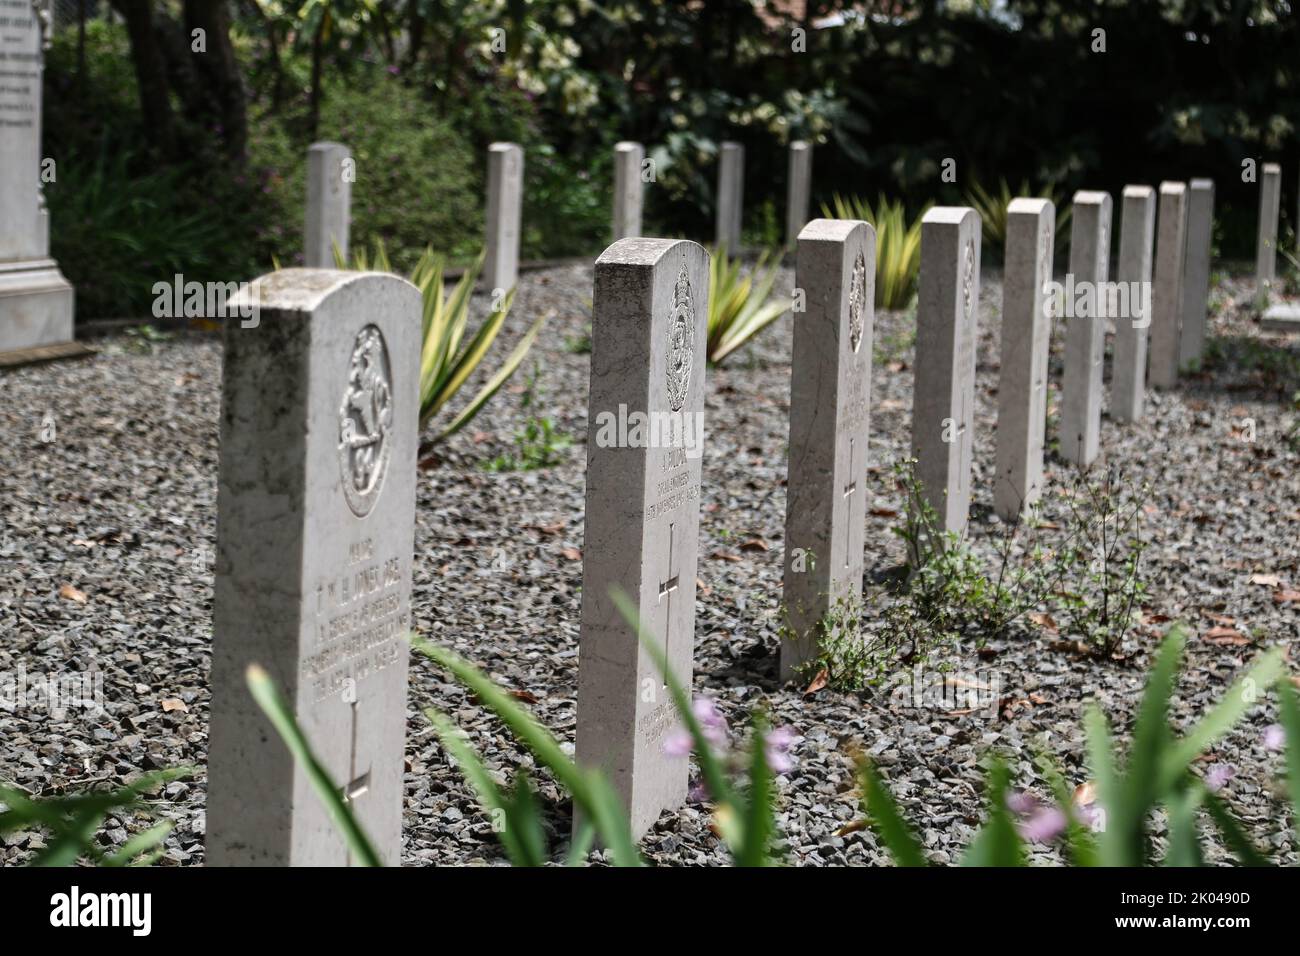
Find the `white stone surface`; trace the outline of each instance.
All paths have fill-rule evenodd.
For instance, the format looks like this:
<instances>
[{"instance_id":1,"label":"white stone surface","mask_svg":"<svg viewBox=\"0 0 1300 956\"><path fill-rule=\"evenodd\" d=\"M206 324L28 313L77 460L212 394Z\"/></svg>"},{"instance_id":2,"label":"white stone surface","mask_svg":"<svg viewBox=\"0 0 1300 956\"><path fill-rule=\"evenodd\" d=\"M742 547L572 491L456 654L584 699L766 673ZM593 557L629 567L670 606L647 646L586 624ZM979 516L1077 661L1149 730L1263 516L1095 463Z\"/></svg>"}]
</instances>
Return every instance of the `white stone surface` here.
<instances>
[{"instance_id":1,"label":"white stone surface","mask_svg":"<svg viewBox=\"0 0 1300 956\"><path fill-rule=\"evenodd\" d=\"M979 214L969 207L934 207L923 216L917 316L916 363L913 398L912 449L922 496L936 513L938 532L951 531L963 536L968 523L973 442L973 414L980 273L981 225Z\"/></svg>"},{"instance_id":2,"label":"white stone surface","mask_svg":"<svg viewBox=\"0 0 1300 956\"><path fill-rule=\"evenodd\" d=\"M787 231L787 249L792 251L796 248L801 231L807 223L810 199L813 156L812 144L797 140L791 142L788 149L787 201L786 207Z\"/></svg>"},{"instance_id":3,"label":"white stone surface","mask_svg":"<svg viewBox=\"0 0 1300 956\"><path fill-rule=\"evenodd\" d=\"M728 250L732 255L740 249L742 230L744 178L744 145L734 142L723 142L720 147L718 164L716 248Z\"/></svg>"},{"instance_id":4,"label":"white stone surface","mask_svg":"<svg viewBox=\"0 0 1300 956\"><path fill-rule=\"evenodd\" d=\"M487 228L484 273L485 288L490 291L508 292L517 282L520 257L521 225L523 193L524 150L516 144L499 142L490 145L488 152L488 165L486 215Z\"/></svg>"},{"instance_id":5,"label":"white stone surface","mask_svg":"<svg viewBox=\"0 0 1300 956\"><path fill-rule=\"evenodd\" d=\"M1132 315L1115 318L1110 414L1118 423L1139 421L1144 414L1150 308L1131 308ZM1129 185L1123 190L1117 278L1119 282L1149 287L1152 275L1156 204L1155 192L1149 185Z\"/></svg>"},{"instance_id":6,"label":"white stone surface","mask_svg":"<svg viewBox=\"0 0 1300 956\"><path fill-rule=\"evenodd\" d=\"M1093 287L1092 308L1079 308L1089 300L1076 298L1071 314L1065 318L1065 348L1060 420L1059 447L1062 458L1081 468L1089 466L1099 454L1105 336L1102 287L1108 281L1112 212L1112 201L1109 193L1096 191L1077 191L1073 198L1069 273L1077 290L1086 283Z\"/></svg>"},{"instance_id":7,"label":"white stone surface","mask_svg":"<svg viewBox=\"0 0 1300 956\"><path fill-rule=\"evenodd\" d=\"M1265 297L1271 294L1273 282L1276 276L1276 248L1278 236L1278 224L1280 209L1281 169L1277 163L1265 163L1261 168L1256 270L1257 295Z\"/></svg>"},{"instance_id":8,"label":"white stone surface","mask_svg":"<svg viewBox=\"0 0 1300 956\"><path fill-rule=\"evenodd\" d=\"M1052 324L1045 288L1052 279L1055 233L1055 206L1049 199L1015 198L1008 205L1003 287L1002 327L996 450L995 511L1006 521L1015 521L1041 497L1043 482L1049 348Z\"/></svg>"},{"instance_id":9,"label":"white stone surface","mask_svg":"<svg viewBox=\"0 0 1300 956\"><path fill-rule=\"evenodd\" d=\"M1209 179L1192 179L1189 184L1188 197L1187 232L1184 271L1183 310L1179 356L1180 366L1185 367L1199 360L1203 352L1207 326L1213 225L1214 183Z\"/></svg>"},{"instance_id":10,"label":"white stone surface","mask_svg":"<svg viewBox=\"0 0 1300 956\"><path fill-rule=\"evenodd\" d=\"M289 269L259 279L260 322L254 329L226 322L221 422L210 739L208 750L207 859L211 865L347 865L350 854L316 793L245 687L246 667L258 662L275 680L327 772L347 795L362 826L387 864L397 865L400 855L410 599L413 550L422 298L407 281L388 274Z\"/></svg>"},{"instance_id":11,"label":"white stone surface","mask_svg":"<svg viewBox=\"0 0 1300 956\"><path fill-rule=\"evenodd\" d=\"M346 263L349 253L351 178L351 153L347 146L332 142L321 142L310 145L308 152L308 193L305 220L304 264L308 268L332 269L335 265L334 249L336 244Z\"/></svg>"},{"instance_id":12,"label":"white stone surface","mask_svg":"<svg viewBox=\"0 0 1300 956\"><path fill-rule=\"evenodd\" d=\"M822 622L839 601L851 607L860 598L863 573L875 277L875 230L862 221L816 219L806 225L798 237L796 284L806 295L806 311L794 315L784 567L784 596L789 634L781 640L780 663L782 681L795 677L799 667L816 657Z\"/></svg>"},{"instance_id":13,"label":"white stone surface","mask_svg":"<svg viewBox=\"0 0 1300 956\"><path fill-rule=\"evenodd\" d=\"M1187 221L1187 186L1180 182L1162 182L1160 188L1152 302L1152 320L1150 329L1149 380L1152 387L1166 390L1175 387L1178 381L1185 266Z\"/></svg>"},{"instance_id":14,"label":"white stone surface","mask_svg":"<svg viewBox=\"0 0 1300 956\"><path fill-rule=\"evenodd\" d=\"M706 361L709 256L701 246L689 241L629 237L610 245L595 263L586 482L585 533L577 708L576 755L580 765L602 768L628 808L633 834L642 835L665 810L681 806L687 793L688 760L664 754L665 736L680 722L661 674L610 597L615 587L629 598L651 636L665 651L672 671L689 689L692 672ZM662 423L658 429L620 429L609 424L649 413Z\"/></svg>"},{"instance_id":15,"label":"white stone surface","mask_svg":"<svg viewBox=\"0 0 1300 956\"><path fill-rule=\"evenodd\" d=\"M640 236L642 231L643 189L642 170L645 156L644 147L639 143L626 141L617 143L614 148L614 181L613 240Z\"/></svg>"}]
</instances>

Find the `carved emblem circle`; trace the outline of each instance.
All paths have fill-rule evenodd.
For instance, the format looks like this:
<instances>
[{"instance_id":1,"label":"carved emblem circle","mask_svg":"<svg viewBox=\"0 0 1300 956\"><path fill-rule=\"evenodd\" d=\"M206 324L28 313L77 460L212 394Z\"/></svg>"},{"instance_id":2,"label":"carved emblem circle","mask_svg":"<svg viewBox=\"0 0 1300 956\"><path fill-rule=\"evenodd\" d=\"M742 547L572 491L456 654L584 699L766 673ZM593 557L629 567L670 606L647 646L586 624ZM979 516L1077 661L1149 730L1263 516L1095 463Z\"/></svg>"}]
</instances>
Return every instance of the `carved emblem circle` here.
<instances>
[{"instance_id":1,"label":"carved emblem circle","mask_svg":"<svg viewBox=\"0 0 1300 956\"><path fill-rule=\"evenodd\" d=\"M695 353L695 311L685 257L683 253L681 266L675 285L671 316L669 322L669 352L667 370L667 389L671 410L677 412L683 408L688 394Z\"/></svg>"},{"instance_id":2,"label":"carved emblem circle","mask_svg":"<svg viewBox=\"0 0 1300 956\"><path fill-rule=\"evenodd\" d=\"M864 334L864 302L866 279L866 266L863 252L859 249L852 271L849 293L849 322L850 344L854 353L858 353Z\"/></svg>"},{"instance_id":3,"label":"carved emblem circle","mask_svg":"<svg viewBox=\"0 0 1300 956\"><path fill-rule=\"evenodd\" d=\"M359 517L365 517L373 508L382 488L392 451L393 403L389 354L382 333L376 325L367 325L360 330L354 343L340 415L338 454L344 494L350 509Z\"/></svg>"},{"instance_id":4,"label":"carved emblem circle","mask_svg":"<svg viewBox=\"0 0 1300 956\"><path fill-rule=\"evenodd\" d=\"M975 248L973 239L968 239L966 246L963 285L963 295L966 318L969 322L972 315L974 279L974 260Z\"/></svg>"}]
</instances>

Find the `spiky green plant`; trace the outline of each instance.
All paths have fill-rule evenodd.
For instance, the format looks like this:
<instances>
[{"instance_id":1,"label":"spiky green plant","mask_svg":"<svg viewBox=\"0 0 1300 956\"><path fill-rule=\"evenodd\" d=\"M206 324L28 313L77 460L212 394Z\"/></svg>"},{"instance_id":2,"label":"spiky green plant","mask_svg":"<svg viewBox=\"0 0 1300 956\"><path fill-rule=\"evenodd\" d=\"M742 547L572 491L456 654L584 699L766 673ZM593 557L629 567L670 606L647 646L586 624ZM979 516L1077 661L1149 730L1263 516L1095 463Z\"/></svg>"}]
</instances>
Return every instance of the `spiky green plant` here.
<instances>
[{"instance_id":1,"label":"spiky green plant","mask_svg":"<svg viewBox=\"0 0 1300 956\"><path fill-rule=\"evenodd\" d=\"M410 275L410 281L422 291L423 315L420 385L420 424L421 432L456 394L479 366L496 338L513 304L515 289L509 291L467 340L466 335L470 313L470 297L482 266L483 256L465 270L448 297L444 281L445 260L427 248ZM500 366L458 414L421 447L421 455L468 424L518 369L540 331L545 316L537 319ZM383 241L376 243L373 260L364 249L354 252L351 269L393 272ZM337 268L349 268L336 247L335 258Z\"/></svg>"},{"instance_id":2,"label":"spiky green plant","mask_svg":"<svg viewBox=\"0 0 1300 956\"><path fill-rule=\"evenodd\" d=\"M765 271L769 257L768 251L761 253L752 271L742 276L740 258L731 258L721 247L711 255L708 321L707 357L716 365L791 308L790 300L772 298L772 291L780 264L779 256Z\"/></svg>"},{"instance_id":3,"label":"spiky green plant","mask_svg":"<svg viewBox=\"0 0 1300 956\"><path fill-rule=\"evenodd\" d=\"M1050 185L1037 189L1032 189L1027 181L1022 181L1018 190L1013 193L1006 179L1001 178L996 192L991 192L975 181L965 195L965 202L976 210L981 218L983 240L995 250L1001 250L1005 243L1007 227L1007 208L1012 199L1018 197L1033 197L1051 200L1056 210L1055 248L1059 250L1068 240L1064 230L1071 217L1071 207L1062 205L1060 189Z\"/></svg>"},{"instance_id":4,"label":"spiky green plant","mask_svg":"<svg viewBox=\"0 0 1300 956\"><path fill-rule=\"evenodd\" d=\"M1231 730L1261 693L1277 683L1287 743L1287 775L1298 838L1300 834L1300 712L1285 673L1282 647L1276 647L1263 654L1212 709L1185 736L1175 737L1170 728L1169 707L1186 638L1186 627L1174 624L1160 648L1140 705L1125 766L1119 765L1109 723L1094 702L1084 716L1088 762L1096 787L1101 832L1095 836L1079 818L1063 776L1049 761L1040 761L1061 813L1066 817L1065 846L1075 866L1138 866L1153 862L1149 828L1153 811L1163 807L1170 825L1163 865L1202 865L1203 854L1197 827L1201 808L1220 831L1224 844L1243 865L1260 865L1267 862L1217 795L1191 770L1203 753ZM1005 765L995 760L989 775L989 819L968 847L962 861L966 865L1025 865L1024 841L1014 825L1007 801L1009 779ZM874 766L865 758L859 759L859 773L868 822L899 866L917 866L926 864L920 845Z\"/></svg>"},{"instance_id":5,"label":"spiky green plant","mask_svg":"<svg viewBox=\"0 0 1300 956\"><path fill-rule=\"evenodd\" d=\"M822 205L822 213L827 218L864 220L872 224L876 232L876 267L875 306L885 309L904 309L909 305L916 291L920 264L921 222L930 205L926 205L914 219L909 221L903 204L879 196L873 209L869 200L856 196L843 197L836 192L831 205Z\"/></svg>"}]
</instances>

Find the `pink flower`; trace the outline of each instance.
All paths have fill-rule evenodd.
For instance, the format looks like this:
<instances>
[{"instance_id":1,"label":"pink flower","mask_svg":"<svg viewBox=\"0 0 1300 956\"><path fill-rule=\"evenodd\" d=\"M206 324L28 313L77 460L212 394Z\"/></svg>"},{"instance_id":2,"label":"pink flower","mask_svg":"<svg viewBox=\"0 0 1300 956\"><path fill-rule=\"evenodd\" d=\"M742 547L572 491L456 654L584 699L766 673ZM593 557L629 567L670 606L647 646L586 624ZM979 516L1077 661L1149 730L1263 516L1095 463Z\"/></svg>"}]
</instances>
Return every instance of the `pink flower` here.
<instances>
[{"instance_id":1,"label":"pink flower","mask_svg":"<svg viewBox=\"0 0 1300 956\"><path fill-rule=\"evenodd\" d=\"M765 759L768 766L774 774L780 775L788 772L794 768L795 762L790 753L791 748L800 738L790 726L786 725L770 730L765 739Z\"/></svg>"},{"instance_id":2,"label":"pink flower","mask_svg":"<svg viewBox=\"0 0 1300 956\"><path fill-rule=\"evenodd\" d=\"M1028 818L1017 825L1017 829L1022 839L1030 842L1047 843L1064 831L1069 823L1066 816L1058 807L1051 805L1038 807Z\"/></svg>"},{"instance_id":3,"label":"pink flower","mask_svg":"<svg viewBox=\"0 0 1300 956\"><path fill-rule=\"evenodd\" d=\"M1212 792L1219 792L1235 774L1235 767L1228 764L1214 764L1205 775L1205 786Z\"/></svg>"},{"instance_id":4,"label":"pink flower","mask_svg":"<svg viewBox=\"0 0 1300 956\"><path fill-rule=\"evenodd\" d=\"M678 758L687 756L693 751L693 741L689 732L683 727L679 727L666 736L663 746L663 752L666 756Z\"/></svg>"},{"instance_id":5,"label":"pink flower","mask_svg":"<svg viewBox=\"0 0 1300 956\"><path fill-rule=\"evenodd\" d=\"M713 747L724 747L727 743L727 722L712 699L704 697L696 697L692 703L692 712L707 743ZM694 742L689 730L684 725L680 725L666 736L663 746L664 754L671 757L685 757L694 750Z\"/></svg>"},{"instance_id":6,"label":"pink flower","mask_svg":"<svg viewBox=\"0 0 1300 956\"><path fill-rule=\"evenodd\" d=\"M1006 797L1007 806L1015 815L1022 816L1030 814L1038 807L1038 801L1031 795L1023 791L1014 790L1009 792Z\"/></svg>"},{"instance_id":7,"label":"pink flower","mask_svg":"<svg viewBox=\"0 0 1300 956\"><path fill-rule=\"evenodd\" d=\"M1279 724L1274 723L1266 727L1263 733L1262 741L1265 748L1271 751L1280 751L1284 748L1286 740L1286 736L1284 728Z\"/></svg>"}]
</instances>

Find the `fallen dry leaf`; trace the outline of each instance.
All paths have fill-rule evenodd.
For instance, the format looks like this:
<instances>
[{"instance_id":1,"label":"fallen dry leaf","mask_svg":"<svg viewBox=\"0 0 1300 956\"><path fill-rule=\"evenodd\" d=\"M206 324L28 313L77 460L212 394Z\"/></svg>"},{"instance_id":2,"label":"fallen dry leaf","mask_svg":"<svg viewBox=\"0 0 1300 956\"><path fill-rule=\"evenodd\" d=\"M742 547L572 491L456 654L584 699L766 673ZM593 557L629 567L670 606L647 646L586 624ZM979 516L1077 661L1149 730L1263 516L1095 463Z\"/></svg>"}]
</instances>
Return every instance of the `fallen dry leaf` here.
<instances>
[{"instance_id":1,"label":"fallen dry leaf","mask_svg":"<svg viewBox=\"0 0 1300 956\"><path fill-rule=\"evenodd\" d=\"M164 713L169 713L175 711L188 712L188 708L184 701L178 698L166 698L161 701L161 707Z\"/></svg>"},{"instance_id":2,"label":"fallen dry leaf","mask_svg":"<svg viewBox=\"0 0 1300 956\"><path fill-rule=\"evenodd\" d=\"M1231 627L1237 623L1236 620L1230 617L1210 611L1202 610L1202 616L1220 625Z\"/></svg>"},{"instance_id":3,"label":"fallen dry leaf","mask_svg":"<svg viewBox=\"0 0 1300 956\"><path fill-rule=\"evenodd\" d=\"M1284 589L1274 592L1272 596L1273 602L1279 604L1290 603L1300 601L1300 591Z\"/></svg>"},{"instance_id":4,"label":"fallen dry leaf","mask_svg":"<svg viewBox=\"0 0 1300 956\"><path fill-rule=\"evenodd\" d=\"M566 523L561 520L550 524L542 525L528 525L527 527L544 534L552 535L561 533L566 528Z\"/></svg>"},{"instance_id":5,"label":"fallen dry leaf","mask_svg":"<svg viewBox=\"0 0 1300 956\"><path fill-rule=\"evenodd\" d=\"M873 507L869 509L869 514L876 517L897 517L899 513L895 508L880 506L882 507Z\"/></svg>"},{"instance_id":6,"label":"fallen dry leaf","mask_svg":"<svg viewBox=\"0 0 1300 956\"><path fill-rule=\"evenodd\" d=\"M510 696L527 703L534 704L538 702L539 698L527 690L519 689L512 689L508 691Z\"/></svg>"},{"instance_id":7,"label":"fallen dry leaf","mask_svg":"<svg viewBox=\"0 0 1300 956\"><path fill-rule=\"evenodd\" d=\"M1222 646L1239 646L1251 643L1249 638L1233 628L1224 626L1216 626L1205 633L1202 638L1211 643Z\"/></svg>"},{"instance_id":8,"label":"fallen dry leaf","mask_svg":"<svg viewBox=\"0 0 1300 956\"><path fill-rule=\"evenodd\" d=\"M1028 615L1028 619L1043 629L1052 633L1059 633L1059 627L1050 614L1046 613L1035 612Z\"/></svg>"},{"instance_id":9,"label":"fallen dry leaf","mask_svg":"<svg viewBox=\"0 0 1300 956\"><path fill-rule=\"evenodd\" d=\"M571 547L566 547L561 549L561 555L567 559L573 561L581 560L582 554L579 549Z\"/></svg>"},{"instance_id":10,"label":"fallen dry leaf","mask_svg":"<svg viewBox=\"0 0 1300 956\"><path fill-rule=\"evenodd\" d=\"M857 819L846 824L837 831L837 835L842 837L853 833L862 831L866 829L869 823L864 819Z\"/></svg>"},{"instance_id":11,"label":"fallen dry leaf","mask_svg":"<svg viewBox=\"0 0 1300 956\"><path fill-rule=\"evenodd\" d=\"M1094 804L1097 798L1097 789L1095 781L1088 781L1075 788L1073 795L1073 802L1078 806L1088 806Z\"/></svg>"},{"instance_id":12,"label":"fallen dry leaf","mask_svg":"<svg viewBox=\"0 0 1300 956\"><path fill-rule=\"evenodd\" d=\"M1282 586L1280 578L1274 574L1257 573L1250 576L1250 583L1276 588Z\"/></svg>"},{"instance_id":13,"label":"fallen dry leaf","mask_svg":"<svg viewBox=\"0 0 1300 956\"><path fill-rule=\"evenodd\" d=\"M741 556L720 551L715 551L710 556L711 558L723 560L735 563L744 561Z\"/></svg>"},{"instance_id":14,"label":"fallen dry leaf","mask_svg":"<svg viewBox=\"0 0 1300 956\"><path fill-rule=\"evenodd\" d=\"M828 669L823 666L818 672L803 693L809 695L817 692L826 686L829 678Z\"/></svg>"},{"instance_id":15,"label":"fallen dry leaf","mask_svg":"<svg viewBox=\"0 0 1300 956\"><path fill-rule=\"evenodd\" d=\"M739 547L743 550L766 552L770 550L766 542L759 538L753 538L746 541Z\"/></svg>"},{"instance_id":16,"label":"fallen dry leaf","mask_svg":"<svg viewBox=\"0 0 1300 956\"><path fill-rule=\"evenodd\" d=\"M87 595L83 592L70 584L62 584L59 590L60 597L83 605L87 603L88 599Z\"/></svg>"}]
</instances>

